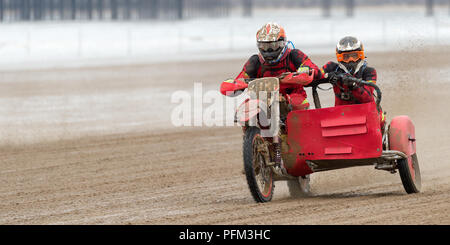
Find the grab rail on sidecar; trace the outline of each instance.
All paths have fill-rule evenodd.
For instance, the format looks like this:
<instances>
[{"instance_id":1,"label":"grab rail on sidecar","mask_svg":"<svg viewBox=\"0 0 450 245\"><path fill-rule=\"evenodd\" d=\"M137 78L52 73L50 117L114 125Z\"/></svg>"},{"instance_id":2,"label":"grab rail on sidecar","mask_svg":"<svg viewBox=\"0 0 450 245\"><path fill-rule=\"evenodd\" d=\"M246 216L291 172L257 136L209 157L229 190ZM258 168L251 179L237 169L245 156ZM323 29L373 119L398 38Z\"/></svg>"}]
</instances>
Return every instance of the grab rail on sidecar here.
<instances>
[{"instance_id":1,"label":"grab rail on sidecar","mask_svg":"<svg viewBox=\"0 0 450 245\"><path fill-rule=\"evenodd\" d=\"M343 82L343 84L349 85L350 84L354 86L356 85L361 86L363 85L371 87L376 91L376 96L374 96L376 99L377 110L381 113L381 107L380 105L382 97L382 93L380 89L376 84L372 82L368 82L361 79L359 79L342 74L337 74L336 77ZM327 74L325 74L325 78L315 80L305 87L312 87L313 96L316 109L317 108L321 108L320 100L318 95L317 90L318 85L322 84L329 83L334 85L332 81L331 82Z\"/></svg>"}]
</instances>

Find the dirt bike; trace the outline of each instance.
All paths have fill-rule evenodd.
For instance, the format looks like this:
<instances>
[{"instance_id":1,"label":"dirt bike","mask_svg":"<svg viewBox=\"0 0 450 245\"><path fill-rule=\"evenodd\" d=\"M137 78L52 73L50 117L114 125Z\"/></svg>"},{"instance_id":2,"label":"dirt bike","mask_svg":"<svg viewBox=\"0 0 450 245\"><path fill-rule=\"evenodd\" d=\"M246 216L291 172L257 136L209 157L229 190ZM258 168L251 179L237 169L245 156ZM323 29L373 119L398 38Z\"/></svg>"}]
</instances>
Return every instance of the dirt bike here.
<instances>
[{"instance_id":1,"label":"dirt bike","mask_svg":"<svg viewBox=\"0 0 450 245\"><path fill-rule=\"evenodd\" d=\"M419 193L421 188L421 178L418 160L416 152L416 141L414 124L408 116L397 116L392 119L385 133L380 127L380 105L382 94L377 84L346 76L333 76L348 85L355 86L367 85L374 88L376 101L370 103L346 105L325 108L321 108L320 100L317 91L318 84L330 83L330 79L324 79L315 81L306 87L312 87L315 109L303 110L293 110L287 106L283 96L279 96L280 78L271 77L249 80L239 89L248 88L243 91L251 94L250 98L243 102L236 112L235 121L241 124L244 133L243 140L243 152L244 168L247 181L251 194L256 202L267 202L272 200L275 185L274 181L288 181L288 187L291 195L296 196L308 195L310 191L310 173L359 166L374 165L375 169L388 171L394 174L398 169L404 189L408 193ZM263 135L262 131L267 130L267 118L271 118L271 123L280 128L275 135ZM267 93L267 96L259 96L260 92ZM261 109L265 106L266 110Z\"/></svg>"}]
</instances>

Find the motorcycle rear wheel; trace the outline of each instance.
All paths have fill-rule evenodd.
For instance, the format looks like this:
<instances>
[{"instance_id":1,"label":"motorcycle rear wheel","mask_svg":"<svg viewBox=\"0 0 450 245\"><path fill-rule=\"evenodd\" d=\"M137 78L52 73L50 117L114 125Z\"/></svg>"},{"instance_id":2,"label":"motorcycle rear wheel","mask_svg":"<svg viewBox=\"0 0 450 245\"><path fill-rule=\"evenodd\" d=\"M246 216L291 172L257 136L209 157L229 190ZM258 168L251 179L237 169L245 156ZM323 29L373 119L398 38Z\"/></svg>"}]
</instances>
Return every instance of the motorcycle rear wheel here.
<instances>
[{"instance_id":1,"label":"motorcycle rear wheel","mask_svg":"<svg viewBox=\"0 0 450 245\"><path fill-rule=\"evenodd\" d=\"M272 201L274 186L273 174L272 170L267 164L265 159L264 154L268 154L268 152L262 152L258 150L258 146L264 143L264 139L260 133L260 129L256 127L249 127L245 132L243 146L244 169L247 181L251 194L255 201L260 203Z\"/></svg>"},{"instance_id":2,"label":"motorcycle rear wheel","mask_svg":"<svg viewBox=\"0 0 450 245\"><path fill-rule=\"evenodd\" d=\"M414 154L405 159L398 160L398 167L402 183L406 192L409 194L415 193L419 193L421 190L421 178L419 165L418 161L417 156L418 155Z\"/></svg>"}]
</instances>

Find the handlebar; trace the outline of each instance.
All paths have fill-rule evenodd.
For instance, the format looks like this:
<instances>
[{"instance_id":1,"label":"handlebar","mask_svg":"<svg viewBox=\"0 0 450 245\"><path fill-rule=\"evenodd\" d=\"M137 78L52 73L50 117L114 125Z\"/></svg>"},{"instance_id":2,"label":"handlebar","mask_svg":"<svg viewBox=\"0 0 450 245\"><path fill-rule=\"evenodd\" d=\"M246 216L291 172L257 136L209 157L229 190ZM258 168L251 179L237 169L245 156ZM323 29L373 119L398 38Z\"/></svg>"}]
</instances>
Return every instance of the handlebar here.
<instances>
[{"instance_id":1,"label":"handlebar","mask_svg":"<svg viewBox=\"0 0 450 245\"><path fill-rule=\"evenodd\" d=\"M374 88L377 94L376 95L376 103L378 111L382 111L380 105L382 97L382 93L379 87L374 83L365 81L361 79L356 78L342 74L338 74L332 73L334 74L326 73L323 79L318 79L313 81L309 84L303 87L312 87L314 91L315 89L316 91L317 86L321 84L330 83L334 85L337 83L335 81L331 81L330 76L332 76L337 80L342 81L343 84L347 86L368 86ZM247 83L248 83L256 79L257 78L251 78L243 80Z\"/></svg>"},{"instance_id":2,"label":"handlebar","mask_svg":"<svg viewBox=\"0 0 450 245\"><path fill-rule=\"evenodd\" d=\"M334 85L335 85L337 80L342 81L342 85L343 84L347 86L368 86L374 88L377 94L376 97L376 102L377 108L380 112L382 110L381 109L380 105L382 97L382 93L379 87L374 83L365 81L361 79L356 78L342 74L332 74L327 73L324 77L326 78L316 80L304 87L313 87L314 90L318 85L326 83L330 83ZM334 76L336 81L332 81L330 76Z\"/></svg>"},{"instance_id":3,"label":"handlebar","mask_svg":"<svg viewBox=\"0 0 450 245\"><path fill-rule=\"evenodd\" d=\"M344 75L345 74L338 74L340 75L336 75L343 83L344 84L348 86L349 85L353 86L357 85L362 86L360 85L372 87L376 92L377 93L376 98L377 109L380 111L381 111L380 102L381 102L382 94L380 88L374 83L365 81L361 79L356 78Z\"/></svg>"}]
</instances>

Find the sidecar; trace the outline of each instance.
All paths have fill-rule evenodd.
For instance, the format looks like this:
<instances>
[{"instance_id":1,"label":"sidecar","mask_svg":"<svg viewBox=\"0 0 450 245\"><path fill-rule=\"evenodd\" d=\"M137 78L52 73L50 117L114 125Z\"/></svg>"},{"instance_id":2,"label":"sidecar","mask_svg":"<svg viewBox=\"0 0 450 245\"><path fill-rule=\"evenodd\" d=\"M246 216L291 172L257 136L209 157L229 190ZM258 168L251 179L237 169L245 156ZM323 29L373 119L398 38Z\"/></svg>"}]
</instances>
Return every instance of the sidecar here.
<instances>
[{"instance_id":1,"label":"sidecar","mask_svg":"<svg viewBox=\"0 0 450 245\"><path fill-rule=\"evenodd\" d=\"M398 169L405 189L407 193L415 193L420 191L421 185L420 172L416 153L415 130L412 121L406 116L395 117L391 122L385 135L381 131L376 102L362 104L346 105L333 107L298 111L291 111L287 117L287 146L283 147L282 155L285 166L289 174L296 177L308 175L315 172L358 166L374 165L376 169L389 171L393 173Z\"/></svg>"}]
</instances>

